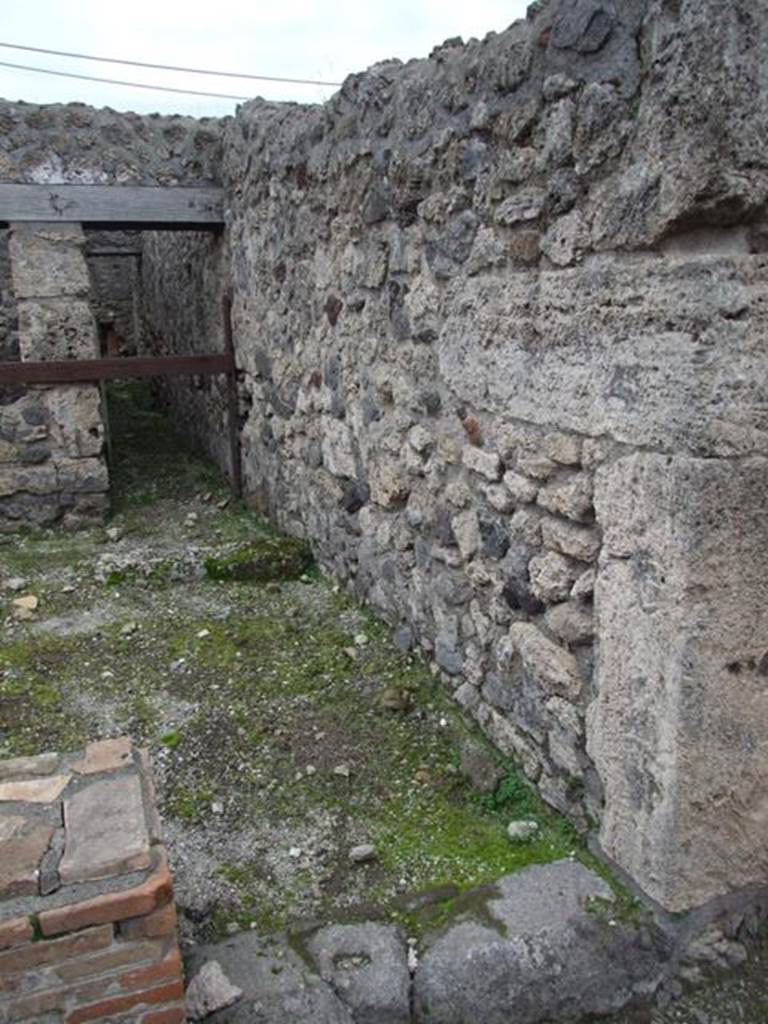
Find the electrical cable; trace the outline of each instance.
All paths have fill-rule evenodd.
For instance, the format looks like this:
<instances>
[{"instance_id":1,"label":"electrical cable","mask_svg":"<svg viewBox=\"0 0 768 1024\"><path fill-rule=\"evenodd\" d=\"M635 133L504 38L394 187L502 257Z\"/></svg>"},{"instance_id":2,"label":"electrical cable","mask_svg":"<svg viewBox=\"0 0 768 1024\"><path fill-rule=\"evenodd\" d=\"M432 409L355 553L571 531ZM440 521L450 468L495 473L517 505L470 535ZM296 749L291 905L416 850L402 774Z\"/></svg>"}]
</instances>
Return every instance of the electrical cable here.
<instances>
[{"instance_id":1,"label":"electrical cable","mask_svg":"<svg viewBox=\"0 0 768 1024\"><path fill-rule=\"evenodd\" d=\"M316 80L220 71L157 64L132 60L112 58L53 50L4 42L0 42L1 47L63 57L119 64L152 69L206 75L283 83L338 87L343 83Z\"/></svg>"},{"instance_id":2,"label":"electrical cable","mask_svg":"<svg viewBox=\"0 0 768 1024\"><path fill-rule=\"evenodd\" d=\"M251 100L253 96L245 96L206 92L182 88L155 85L117 80L35 67L0 61L0 66L13 69L107 84L167 92L180 93L211 98L244 101Z\"/></svg>"}]
</instances>

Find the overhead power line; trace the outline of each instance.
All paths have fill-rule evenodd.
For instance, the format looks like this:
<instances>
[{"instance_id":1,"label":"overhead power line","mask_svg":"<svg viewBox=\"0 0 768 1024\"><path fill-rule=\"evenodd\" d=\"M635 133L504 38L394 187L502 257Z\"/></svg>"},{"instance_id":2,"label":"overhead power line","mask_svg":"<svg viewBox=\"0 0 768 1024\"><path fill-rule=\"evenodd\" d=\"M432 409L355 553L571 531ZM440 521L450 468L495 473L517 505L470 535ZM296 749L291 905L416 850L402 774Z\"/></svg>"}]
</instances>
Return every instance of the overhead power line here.
<instances>
[{"instance_id":1,"label":"overhead power line","mask_svg":"<svg viewBox=\"0 0 768 1024\"><path fill-rule=\"evenodd\" d=\"M1 47L49 55L108 63L119 64L152 69L224 77L283 83L338 87L343 83L306 79L231 72L157 64L132 60L114 58L47 49L4 42L0 42Z\"/></svg>"},{"instance_id":2,"label":"overhead power line","mask_svg":"<svg viewBox=\"0 0 768 1024\"><path fill-rule=\"evenodd\" d=\"M40 68L0 61L0 67L4 67L18 70L101 83L166 92L180 93L218 99L245 100L250 100L254 97L207 92L182 88L177 88L111 79Z\"/></svg>"}]
</instances>

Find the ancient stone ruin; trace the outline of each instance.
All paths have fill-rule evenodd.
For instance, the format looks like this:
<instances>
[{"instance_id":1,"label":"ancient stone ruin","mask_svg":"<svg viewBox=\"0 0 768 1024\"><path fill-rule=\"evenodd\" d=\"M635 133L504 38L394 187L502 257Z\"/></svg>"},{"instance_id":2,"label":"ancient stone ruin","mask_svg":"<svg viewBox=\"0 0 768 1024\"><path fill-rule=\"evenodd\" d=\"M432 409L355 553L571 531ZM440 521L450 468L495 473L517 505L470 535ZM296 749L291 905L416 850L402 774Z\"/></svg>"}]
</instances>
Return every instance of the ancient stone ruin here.
<instances>
[{"instance_id":1,"label":"ancient stone ruin","mask_svg":"<svg viewBox=\"0 0 768 1024\"><path fill-rule=\"evenodd\" d=\"M0 1020L8 1021L64 1019L71 1024L129 1017L144 1024L171 1024L185 1019L180 952L176 941L172 883L160 834L146 752L134 750L128 738L91 743L78 757L50 753L0 762L0 802L12 805L16 813L1 818L2 860L0 867Z\"/></svg>"},{"instance_id":2,"label":"ancient stone ruin","mask_svg":"<svg viewBox=\"0 0 768 1024\"><path fill-rule=\"evenodd\" d=\"M0 187L0 351L7 362L96 359L100 334L141 355L223 352L227 328L221 300L231 292L242 470L247 498L290 534L309 539L321 563L390 622L401 645L423 651L459 702L501 750L514 757L548 802L594 835L602 853L667 913L753 906L767 885L768 575L766 355L768 132L768 8L745 0L552 0L531 5L527 19L481 41L447 41L423 61L384 62L354 77L323 107L251 101L220 122L6 102L0 106L0 183L43 189L49 215L31 214ZM59 522L75 525L107 512L109 488L98 383L35 384L4 385L0 405L0 514L3 529ZM77 189L102 185L114 196L127 186L222 189L221 225L182 231L162 218L71 200ZM175 377L163 390L175 423L232 474L225 380L214 377Z\"/></svg>"}]
</instances>

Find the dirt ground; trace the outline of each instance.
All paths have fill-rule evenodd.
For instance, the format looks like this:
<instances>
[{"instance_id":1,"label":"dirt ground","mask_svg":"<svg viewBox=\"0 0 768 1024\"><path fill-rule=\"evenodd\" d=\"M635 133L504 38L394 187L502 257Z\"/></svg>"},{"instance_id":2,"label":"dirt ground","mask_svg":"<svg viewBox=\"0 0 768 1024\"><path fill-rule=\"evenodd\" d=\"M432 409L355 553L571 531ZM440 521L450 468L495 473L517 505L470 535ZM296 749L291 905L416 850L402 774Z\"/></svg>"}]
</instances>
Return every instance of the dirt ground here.
<instances>
[{"instance_id":1,"label":"dirt ground","mask_svg":"<svg viewBox=\"0 0 768 1024\"><path fill-rule=\"evenodd\" d=\"M576 831L542 804L515 772L451 706L421 659L396 649L388 626L349 598L313 564L307 547L276 534L232 497L216 471L184 448L138 386L129 383L111 390L113 514L106 527L0 538L0 757L78 747L88 740L127 733L150 749L173 869L185 943L207 941L243 928L274 931L296 920L400 920L412 935L445 919L462 891L532 863L574 856L595 867ZM621 1019L622 1024L751 1024L768 1020L768 986L760 959L732 978L655 1014ZM505 827L516 819L535 819L539 828L533 840L511 843ZM39 599L31 617L19 619L12 602L25 594ZM631 899L617 888L621 910L635 912ZM360 846L372 847L359 862L349 855Z\"/></svg>"},{"instance_id":2,"label":"dirt ground","mask_svg":"<svg viewBox=\"0 0 768 1024\"><path fill-rule=\"evenodd\" d=\"M105 528L0 539L0 575L5 616L0 656L0 756L78 747L87 740L125 733L150 748L187 939L208 939L239 927L277 928L295 917L383 917L403 920L413 928L446 912L459 891L529 864L584 853L580 839L562 818L547 811L513 771L452 708L420 660L395 648L388 628L319 573L306 546L278 535L231 497L216 471L184 449L134 384L112 390L114 514ZM536 818L540 829L532 841L514 844L506 836L507 823L518 818ZM25 593L37 596L39 606L28 621L15 618L12 602ZM372 844L376 856L359 864L349 858L353 847ZM462 771L462 755L470 773L497 791L480 793Z\"/></svg>"}]
</instances>

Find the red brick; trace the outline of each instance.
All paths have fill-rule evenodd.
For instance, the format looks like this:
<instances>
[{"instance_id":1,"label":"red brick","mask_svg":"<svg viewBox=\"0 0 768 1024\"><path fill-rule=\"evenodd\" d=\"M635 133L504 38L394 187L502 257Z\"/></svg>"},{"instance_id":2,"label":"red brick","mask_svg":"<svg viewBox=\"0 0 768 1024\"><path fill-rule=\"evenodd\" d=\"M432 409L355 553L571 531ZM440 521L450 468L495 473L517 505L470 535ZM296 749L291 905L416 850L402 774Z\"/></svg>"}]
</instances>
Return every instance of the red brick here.
<instances>
[{"instance_id":1,"label":"red brick","mask_svg":"<svg viewBox=\"0 0 768 1024\"><path fill-rule=\"evenodd\" d=\"M40 941L0 953L0 975L9 975L45 965L60 963L91 952L99 951L111 945L113 938L113 929L110 924L99 927L94 927L76 934L49 941Z\"/></svg>"},{"instance_id":2,"label":"red brick","mask_svg":"<svg viewBox=\"0 0 768 1024\"><path fill-rule=\"evenodd\" d=\"M90 976L101 974L114 969L150 961L159 961L163 954L164 946L163 942L140 942L136 943L120 943L103 953L73 960L56 967L56 973L63 981L73 981Z\"/></svg>"},{"instance_id":3,"label":"red brick","mask_svg":"<svg viewBox=\"0 0 768 1024\"><path fill-rule=\"evenodd\" d=\"M2 1019L9 1022L28 1021L61 1008L67 997L67 992L64 988L31 994L12 1000L3 1006L4 1015Z\"/></svg>"},{"instance_id":4,"label":"red brick","mask_svg":"<svg viewBox=\"0 0 768 1024\"><path fill-rule=\"evenodd\" d=\"M65 984L53 988L49 987L42 991L26 994L1 1005L0 1012L8 1015L0 1018L4 1021L30 1021L44 1014L63 1009L72 1002L91 1003L95 1000L102 998L114 983L114 978L108 977L89 982L75 989Z\"/></svg>"},{"instance_id":5,"label":"red brick","mask_svg":"<svg viewBox=\"0 0 768 1024\"><path fill-rule=\"evenodd\" d=\"M28 918L20 917L0 923L0 950L16 946L28 941L33 937L33 928Z\"/></svg>"},{"instance_id":6,"label":"red brick","mask_svg":"<svg viewBox=\"0 0 768 1024\"><path fill-rule=\"evenodd\" d=\"M110 1019L135 1007L139 1007L143 1005L161 1004L182 999L184 990L182 981L178 979L151 990L107 998L90 1005L77 1008L71 1011L65 1018L65 1024L82 1024L89 1021L96 1021L102 1018Z\"/></svg>"},{"instance_id":7,"label":"red brick","mask_svg":"<svg viewBox=\"0 0 768 1024\"><path fill-rule=\"evenodd\" d=\"M164 849L157 846L158 862L149 877L141 884L130 889L105 894L77 904L42 912L39 919L42 931L46 937L80 929L90 925L117 921L149 914L172 898L172 882Z\"/></svg>"},{"instance_id":8,"label":"red brick","mask_svg":"<svg viewBox=\"0 0 768 1024\"><path fill-rule=\"evenodd\" d=\"M184 1003L150 1012L141 1017L139 1024L183 1024L186 1020L186 1007Z\"/></svg>"},{"instance_id":9,"label":"red brick","mask_svg":"<svg viewBox=\"0 0 768 1024\"><path fill-rule=\"evenodd\" d=\"M121 935L128 939L149 938L157 938L175 934L176 922L176 911L174 903L170 903L143 917L132 918L121 922L119 927Z\"/></svg>"},{"instance_id":10,"label":"red brick","mask_svg":"<svg viewBox=\"0 0 768 1024\"><path fill-rule=\"evenodd\" d=\"M181 978L181 958L178 948L174 945L160 962L142 967L124 974L120 979L121 988L128 990L151 987L163 981Z\"/></svg>"}]
</instances>

